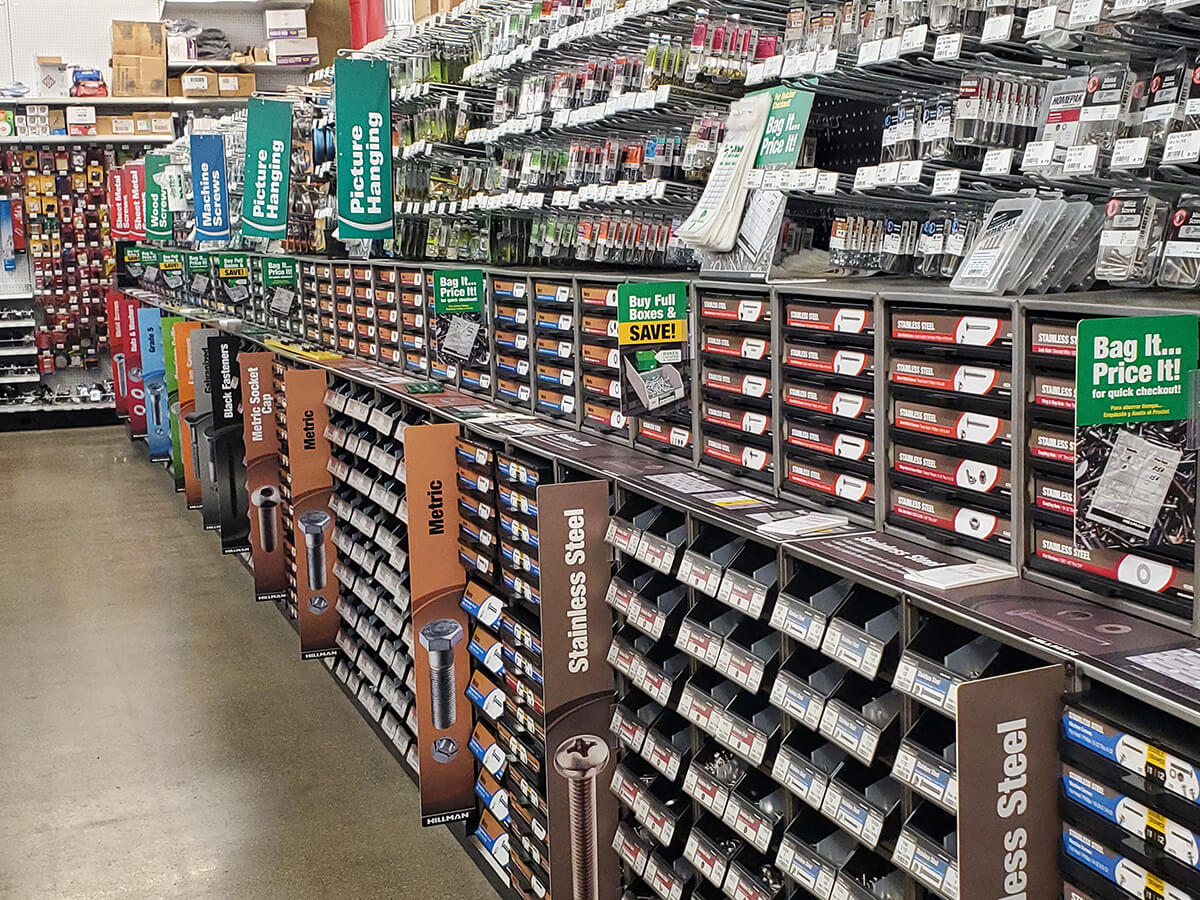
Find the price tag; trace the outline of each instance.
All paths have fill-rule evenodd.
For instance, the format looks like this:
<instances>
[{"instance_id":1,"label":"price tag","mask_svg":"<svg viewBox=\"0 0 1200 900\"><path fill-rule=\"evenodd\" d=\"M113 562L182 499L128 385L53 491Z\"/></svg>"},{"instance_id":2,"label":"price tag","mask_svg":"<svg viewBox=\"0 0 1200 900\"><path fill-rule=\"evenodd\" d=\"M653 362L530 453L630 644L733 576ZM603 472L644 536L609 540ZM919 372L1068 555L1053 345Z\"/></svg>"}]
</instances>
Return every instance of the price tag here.
<instances>
[{"instance_id":1,"label":"price tag","mask_svg":"<svg viewBox=\"0 0 1200 900\"><path fill-rule=\"evenodd\" d=\"M923 172L923 161L919 160L913 160L900 163L898 174L896 181L897 185L915 185L920 183Z\"/></svg>"},{"instance_id":2,"label":"price tag","mask_svg":"<svg viewBox=\"0 0 1200 900\"><path fill-rule=\"evenodd\" d=\"M900 54L906 54L918 51L924 48L928 34L928 25L923 23L922 24L910 26L904 30L901 37Z\"/></svg>"},{"instance_id":3,"label":"price tag","mask_svg":"<svg viewBox=\"0 0 1200 900\"><path fill-rule=\"evenodd\" d=\"M946 61L957 60L961 54L963 42L963 33L940 34L935 42L934 61Z\"/></svg>"},{"instance_id":4,"label":"price tag","mask_svg":"<svg viewBox=\"0 0 1200 900\"><path fill-rule=\"evenodd\" d=\"M902 42L902 36L895 36L883 40L881 44L879 56L879 62L885 62L898 60L900 55Z\"/></svg>"},{"instance_id":5,"label":"price tag","mask_svg":"<svg viewBox=\"0 0 1200 900\"><path fill-rule=\"evenodd\" d=\"M781 72L781 77L785 79L804 73L811 71L812 64L815 63L816 51L811 51L806 53L786 57L782 63Z\"/></svg>"},{"instance_id":6,"label":"price tag","mask_svg":"<svg viewBox=\"0 0 1200 900\"><path fill-rule=\"evenodd\" d=\"M780 77L784 60L783 56L777 55L767 59L763 62L765 79L775 79Z\"/></svg>"},{"instance_id":7,"label":"price tag","mask_svg":"<svg viewBox=\"0 0 1200 900\"><path fill-rule=\"evenodd\" d=\"M822 171L818 173L813 193L822 196L832 196L836 195L838 186L838 172Z\"/></svg>"},{"instance_id":8,"label":"price tag","mask_svg":"<svg viewBox=\"0 0 1200 900\"><path fill-rule=\"evenodd\" d=\"M761 62L757 62L750 65L747 69L745 77L745 84L748 86L756 85L761 83L766 79L765 70L765 63Z\"/></svg>"},{"instance_id":9,"label":"price tag","mask_svg":"<svg viewBox=\"0 0 1200 900\"><path fill-rule=\"evenodd\" d=\"M937 172L931 191L932 196L940 196L956 194L959 188L961 177L961 169L948 169Z\"/></svg>"},{"instance_id":10,"label":"price tag","mask_svg":"<svg viewBox=\"0 0 1200 900\"><path fill-rule=\"evenodd\" d=\"M1028 14L1023 35L1027 39L1041 35L1053 30L1055 25L1057 11L1057 5L1053 4L1032 10Z\"/></svg>"},{"instance_id":11,"label":"price tag","mask_svg":"<svg viewBox=\"0 0 1200 900\"><path fill-rule=\"evenodd\" d=\"M1009 40L1014 19L1014 13L1007 13L1002 15L992 17L986 20L981 39L981 43L995 43Z\"/></svg>"},{"instance_id":12,"label":"price tag","mask_svg":"<svg viewBox=\"0 0 1200 900\"><path fill-rule=\"evenodd\" d=\"M794 190L805 191L813 191L816 187L819 174L819 170L815 168L808 168L795 170L795 176L792 183Z\"/></svg>"},{"instance_id":13,"label":"price tag","mask_svg":"<svg viewBox=\"0 0 1200 900\"><path fill-rule=\"evenodd\" d=\"M1163 163L1178 162L1194 162L1200 159L1200 131L1175 132L1168 136L1164 146Z\"/></svg>"},{"instance_id":14,"label":"price tag","mask_svg":"<svg viewBox=\"0 0 1200 900\"><path fill-rule=\"evenodd\" d=\"M1021 171L1032 171L1049 167L1053 162L1055 144L1053 140L1031 142L1027 144L1022 159Z\"/></svg>"},{"instance_id":15,"label":"price tag","mask_svg":"<svg viewBox=\"0 0 1200 900\"><path fill-rule=\"evenodd\" d=\"M1078 145L1067 148L1063 169L1064 174L1071 175L1088 175L1094 173L1096 169L1099 147L1095 144Z\"/></svg>"},{"instance_id":16,"label":"price tag","mask_svg":"<svg viewBox=\"0 0 1200 900\"><path fill-rule=\"evenodd\" d=\"M980 172L985 175L1007 175L1011 173L1014 152L1012 148L987 150Z\"/></svg>"},{"instance_id":17,"label":"price tag","mask_svg":"<svg viewBox=\"0 0 1200 900\"><path fill-rule=\"evenodd\" d=\"M746 187L752 189L758 188L763 185L764 177L764 170L758 169L752 169L747 173L746 182Z\"/></svg>"},{"instance_id":18,"label":"price tag","mask_svg":"<svg viewBox=\"0 0 1200 900\"><path fill-rule=\"evenodd\" d=\"M1115 0L1113 7L1113 11L1123 13L1140 11L1148 8L1150 4L1148 0Z\"/></svg>"},{"instance_id":19,"label":"price tag","mask_svg":"<svg viewBox=\"0 0 1200 900\"><path fill-rule=\"evenodd\" d=\"M867 191L872 189L877 185L878 173L878 166L860 166L857 170L855 176L853 189L856 191Z\"/></svg>"},{"instance_id":20,"label":"price tag","mask_svg":"<svg viewBox=\"0 0 1200 900\"><path fill-rule=\"evenodd\" d=\"M763 190L775 191L779 191L783 189L783 171L779 170L764 171L760 185Z\"/></svg>"},{"instance_id":21,"label":"price tag","mask_svg":"<svg viewBox=\"0 0 1200 900\"><path fill-rule=\"evenodd\" d=\"M1073 0L1068 17L1068 27L1074 29L1089 25L1097 24L1100 20L1102 7L1102 0Z\"/></svg>"},{"instance_id":22,"label":"price tag","mask_svg":"<svg viewBox=\"0 0 1200 900\"><path fill-rule=\"evenodd\" d=\"M896 185L899 176L900 166L900 162L895 161L879 164L876 168L876 177L875 182L877 186Z\"/></svg>"},{"instance_id":23,"label":"price tag","mask_svg":"<svg viewBox=\"0 0 1200 900\"><path fill-rule=\"evenodd\" d=\"M838 53L837 48L833 47L818 52L812 71L817 74L822 74L835 71L837 64Z\"/></svg>"},{"instance_id":24,"label":"price tag","mask_svg":"<svg viewBox=\"0 0 1200 900\"><path fill-rule=\"evenodd\" d=\"M883 41L878 40L863 42L860 46L856 65L860 67L871 65L879 62L882 45Z\"/></svg>"},{"instance_id":25,"label":"price tag","mask_svg":"<svg viewBox=\"0 0 1200 900\"><path fill-rule=\"evenodd\" d=\"M1110 167L1112 169L1137 169L1145 165L1149 147L1149 137L1144 137L1119 139L1115 142Z\"/></svg>"}]
</instances>

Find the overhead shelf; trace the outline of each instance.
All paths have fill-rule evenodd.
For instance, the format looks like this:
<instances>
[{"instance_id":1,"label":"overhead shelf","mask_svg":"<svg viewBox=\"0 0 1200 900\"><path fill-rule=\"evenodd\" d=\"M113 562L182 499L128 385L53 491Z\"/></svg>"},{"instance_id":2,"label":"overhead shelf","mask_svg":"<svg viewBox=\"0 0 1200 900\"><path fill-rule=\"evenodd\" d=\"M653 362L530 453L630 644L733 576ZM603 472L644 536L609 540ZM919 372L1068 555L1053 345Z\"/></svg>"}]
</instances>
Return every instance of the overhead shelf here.
<instances>
[{"instance_id":1,"label":"overhead shelf","mask_svg":"<svg viewBox=\"0 0 1200 900\"><path fill-rule=\"evenodd\" d=\"M62 402L17 404L0 405L0 414L13 414L35 412L53 412L69 410L96 410L115 409L115 403L111 399L106 401L90 402L76 402L66 401Z\"/></svg>"},{"instance_id":2,"label":"overhead shelf","mask_svg":"<svg viewBox=\"0 0 1200 900\"><path fill-rule=\"evenodd\" d=\"M295 9L308 9L314 0L160 0L160 10L182 8L193 14L201 11L224 12L250 12L258 10Z\"/></svg>"},{"instance_id":3,"label":"overhead shelf","mask_svg":"<svg viewBox=\"0 0 1200 900\"><path fill-rule=\"evenodd\" d=\"M0 374L0 384L11 384L36 383L40 381L40 375L36 372L29 373L6 375Z\"/></svg>"},{"instance_id":4,"label":"overhead shelf","mask_svg":"<svg viewBox=\"0 0 1200 900\"><path fill-rule=\"evenodd\" d=\"M6 320L0 319L0 329L33 328L36 324L33 318L21 319L10 319Z\"/></svg>"},{"instance_id":5,"label":"overhead shelf","mask_svg":"<svg viewBox=\"0 0 1200 900\"><path fill-rule=\"evenodd\" d=\"M100 135L78 136L56 135L38 135L32 136L0 138L0 145L25 145L29 144L56 145L118 144L137 145L163 144L172 142L176 139L174 135L150 135L135 137L124 135Z\"/></svg>"},{"instance_id":6,"label":"overhead shelf","mask_svg":"<svg viewBox=\"0 0 1200 900\"><path fill-rule=\"evenodd\" d=\"M215 71L234 70L265 71L285 71L294 70L298 72L306 72L308 67L299 65L282 65L272 62L237 62L230 60L182 60L168 62L167 68L169 72L184 72L190 69L210 69ZM235 98L178 98L182 99L237 99Z\"/></svg>"},{"instance_id":7,"label":"overhead shelf","mask_svg":"<svg viewBox=\"0 0 1200 900\"><path fill-rule=\"evenodd\" d=\"M0 346L0 356L18 356L35 355L39 352L35 344L25 344L27 345L9 346Z\"/></svg>"},{"instance_id":8,"label":"overhead shelf","mask_svg":"<svg viewBox=\"0 0 1200 900\"><path fill-rule=\"evenodd\" d=\"M25 106L36 105L59 106L132 107L189 108L199 106L237 106L246 104L248 97L174 97L153 96L140 98L120 97L0 97L0 108L7 106Z\"/></svg>"}]
</instances>

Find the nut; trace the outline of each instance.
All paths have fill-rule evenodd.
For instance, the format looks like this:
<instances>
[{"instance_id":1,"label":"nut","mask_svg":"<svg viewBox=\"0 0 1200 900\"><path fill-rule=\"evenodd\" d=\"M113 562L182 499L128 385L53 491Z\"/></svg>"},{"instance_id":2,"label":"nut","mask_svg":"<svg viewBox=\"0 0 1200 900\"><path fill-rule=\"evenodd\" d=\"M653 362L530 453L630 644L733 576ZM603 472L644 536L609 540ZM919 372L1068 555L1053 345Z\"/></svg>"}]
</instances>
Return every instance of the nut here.
<instances>
[{"instance_id":1,"label":"nut","mask_svg":"<svg viewBox=\"0 0 1200 900\"><path fill-rule=\"evenodd\" d=\"M449 763L456 757L458 750L456 742L452 738L446 737L440 737L434 741L432 749L432 756L435 762L442 763Z\"/></svg>"}]
</instances>

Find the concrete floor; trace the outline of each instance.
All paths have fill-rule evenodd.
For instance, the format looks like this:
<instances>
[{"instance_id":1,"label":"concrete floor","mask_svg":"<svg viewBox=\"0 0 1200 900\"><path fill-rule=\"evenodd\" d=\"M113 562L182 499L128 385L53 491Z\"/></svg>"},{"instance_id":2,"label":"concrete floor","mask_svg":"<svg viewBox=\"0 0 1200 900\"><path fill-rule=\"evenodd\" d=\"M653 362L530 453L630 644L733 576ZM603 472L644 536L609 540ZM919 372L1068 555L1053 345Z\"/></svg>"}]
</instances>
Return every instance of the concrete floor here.
<instances>
[{"instance_id":1,"label":"concrete floor","mask_svg":"<svg viewBox=\"0 0 1200 900\"><path fill-rule=\"evenodd\" d=\"M419 897L423 900L487 900L496 894L446 830L420 828L417 791L322 666L299 660L297 637L273 604L253 602L249 577L239 560L221 557L216 536L201 530L198 512L188 512L166 473L115 428L0 434L0 777L0 898L214 898Z\"/></svg>"}]
</instances>

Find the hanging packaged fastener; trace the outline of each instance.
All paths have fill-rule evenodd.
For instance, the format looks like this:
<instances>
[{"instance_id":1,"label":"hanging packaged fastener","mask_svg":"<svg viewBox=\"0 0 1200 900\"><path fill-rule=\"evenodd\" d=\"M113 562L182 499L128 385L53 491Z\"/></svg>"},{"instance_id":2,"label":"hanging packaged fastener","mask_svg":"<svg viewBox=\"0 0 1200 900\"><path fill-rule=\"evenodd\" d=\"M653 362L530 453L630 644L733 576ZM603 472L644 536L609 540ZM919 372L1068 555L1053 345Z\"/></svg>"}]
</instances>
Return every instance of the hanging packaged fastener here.
<instances>
[{"instance_id":1,"label":"hanging packaged fastener","mask_svg":"<svg viewBox=\"0 0 1200 900\"><path fill-rule=\"evenodd\" d=\"M1168 212L1167 205L1156 196L1145 191L1128 189L1113 190L1106 208L1106 220L1100 237L1095 269L1095 278L1106 281L1115 286L1146 286L1153 283L1156 272L1160 246Z\"/></svg>"}]
</instances>

